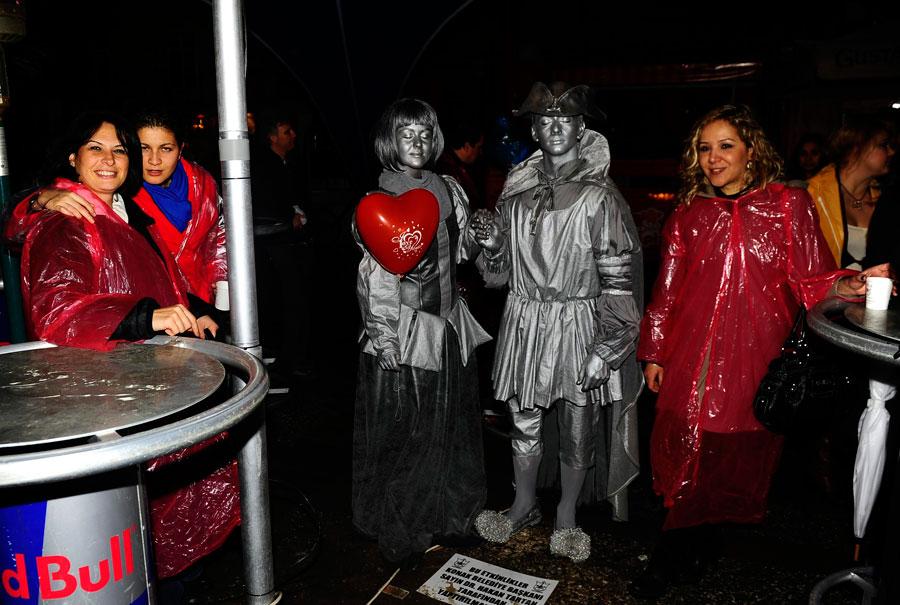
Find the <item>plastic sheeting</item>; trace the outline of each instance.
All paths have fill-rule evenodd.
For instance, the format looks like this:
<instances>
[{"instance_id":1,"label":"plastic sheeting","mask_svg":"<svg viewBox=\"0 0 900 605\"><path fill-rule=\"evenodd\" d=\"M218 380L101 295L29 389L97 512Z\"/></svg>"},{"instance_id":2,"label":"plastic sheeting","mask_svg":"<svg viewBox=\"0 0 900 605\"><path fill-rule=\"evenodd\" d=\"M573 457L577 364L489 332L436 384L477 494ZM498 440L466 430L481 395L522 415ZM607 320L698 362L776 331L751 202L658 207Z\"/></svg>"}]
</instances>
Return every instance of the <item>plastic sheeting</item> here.
<instances>
[{"instance_id":1,"label":"plastic sheeting","mask_svg":"<svg viewBox=\"0 0 900 605\"><path fill-rule=\"evenodd\" d=\"M158 577L165 578L176 575L204 556L216 550L241 522L239 473L237 462L233 458L233 448L229 447L227 435L223 433L206 441L153 460L146 466L150 472L147 477L156 568ZM178 464L189 457L191 464Z\"/></svg>"},{"instance_id":2,"label":"plastic sheeting","mask_svg":"<svg viewBox=\"0 0 900 605\"><path fill-rule=\"evenodd\" d=\"M141 235L88 190L75 182L60 180L54 186L74 191L92 202L97 213L94 224L57 213L39 213L27 222L11 222L6 233L26 235L22 259L23 290L30 328L34 336L56 344L104 350L116 345L109 337L139 299L150 297L163 306L186 302L182 293L186 283L169 255L164 261ZM222 465L223 456L211 456L220 449L209 445L226 437L221 435L208 441L173 453L150 462L148 468L153 470L148 481L154 496L150 503L158 577L164 578L177 574L195 561L216 549L240 522L239 486L236 463L232 460ZM189 456L193 458L190 465L173 464Z\"/></svg>"},{"instance_id":3,"label":"plastic sheeting","mask_svg":"<svg viewBox=\"0 0 900 605\"><path fill-rule=\"evenodd\" d=\"M789 332L800 302L809 308L826 295L841 272L835 272L834 261L821 234L812 200L804 190L773 184L734 200L700 196L676 209L665 227L662 265L652 299L643 319L638 358L660 364L665 370L651 442L651 459L655 488L669 509L665 529L717 522L757 522L764 516L770 480L780 456L782 439L763 428L753 415L752 404L758 385Z\"/></svg>"}]
</instances>

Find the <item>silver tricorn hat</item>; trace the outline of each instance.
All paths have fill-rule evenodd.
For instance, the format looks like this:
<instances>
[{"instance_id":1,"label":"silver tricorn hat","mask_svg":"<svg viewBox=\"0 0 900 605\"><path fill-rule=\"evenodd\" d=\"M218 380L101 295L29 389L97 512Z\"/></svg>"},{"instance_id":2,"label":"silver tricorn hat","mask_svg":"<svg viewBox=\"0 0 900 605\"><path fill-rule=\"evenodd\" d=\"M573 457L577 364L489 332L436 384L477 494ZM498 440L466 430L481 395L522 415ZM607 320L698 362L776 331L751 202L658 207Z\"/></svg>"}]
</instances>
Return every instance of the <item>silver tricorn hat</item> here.
<instances>
[{"instance_id":1,"label":"silver tricorn hat","mask_svg":"<svg viewBox=\"0 0 900 605\"><path fill-rule=\"evenodd\" d=\"M605 113L593 105L591 88L586 85L581 85L570 87L565 82L553 82L549 87L542 82L536 82L532 87L527 97L518 110L513 110L513 115L518 116L532 114L565 116L586 115L597 118L606 118Z\"/></svg>"}]
</instances>

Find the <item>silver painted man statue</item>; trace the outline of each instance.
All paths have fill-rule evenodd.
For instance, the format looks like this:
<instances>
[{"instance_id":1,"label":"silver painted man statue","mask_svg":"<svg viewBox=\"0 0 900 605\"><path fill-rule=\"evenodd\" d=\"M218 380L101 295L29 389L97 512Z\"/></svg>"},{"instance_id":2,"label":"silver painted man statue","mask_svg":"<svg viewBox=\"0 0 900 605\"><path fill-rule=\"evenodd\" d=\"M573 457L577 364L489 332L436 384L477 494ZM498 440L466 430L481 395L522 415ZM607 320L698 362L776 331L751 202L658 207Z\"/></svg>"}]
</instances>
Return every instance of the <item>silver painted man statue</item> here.
<instances>
[{"instance_id":1,"label":"silver painted man statue","mask_svg":"<svg viewBox=\"0 0 900 605\"><path fill-rule=\"evenodd\" d=\"M474 234L484 250L477 263L488 286L510 288L501 324L493 371L494 398L508 403L513 425L512 447L516 492L514 502L505 514L484 510L476 521L476 529L488 541L505 542L520 529L538 524L543 519L535 496L544 449L544 431L558 430L560 500L550 543L551 553L581 562L590 554L590 538L576 524L575 505L586 499L611 499L616 516L627 519L626 486L638 473L635 400L642 384L634 353L639 326L642 289L640 245L628 205L608 175L611 154L605 137L585 127L584 116L592 113L589 87L536 83L516 115L530 116L532 136L541 148L510 171L494 215L481 211L473 219ZM556 460L545 460L556 475ZM555 411L555 427L550 421L549 410Z\"/></svg>"}]
</instances>

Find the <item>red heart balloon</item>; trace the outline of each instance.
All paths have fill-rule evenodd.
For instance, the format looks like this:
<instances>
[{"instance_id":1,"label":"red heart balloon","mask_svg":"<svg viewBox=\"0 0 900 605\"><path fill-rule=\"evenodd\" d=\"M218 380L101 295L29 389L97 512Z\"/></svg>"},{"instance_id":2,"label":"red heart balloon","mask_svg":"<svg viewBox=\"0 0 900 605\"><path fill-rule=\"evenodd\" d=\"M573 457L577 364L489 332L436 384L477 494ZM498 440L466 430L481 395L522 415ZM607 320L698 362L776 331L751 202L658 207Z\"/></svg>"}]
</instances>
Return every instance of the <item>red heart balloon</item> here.
<instances>
[{"instance_id":1,"label":"red heart balloon","mask_svg":"<svg viewBox=\"0 0 900 605\"><path fill-rule=\"evenodd\" d=\"M439 222L439 205L435 195L424 189L412 189L398 196L394 196L380 192L370 193L361 200L356 210L356 224L361 237L367 249L384 268L394 274L403 275L416 266L432 242Z\"/></svg>"}]
</instances>

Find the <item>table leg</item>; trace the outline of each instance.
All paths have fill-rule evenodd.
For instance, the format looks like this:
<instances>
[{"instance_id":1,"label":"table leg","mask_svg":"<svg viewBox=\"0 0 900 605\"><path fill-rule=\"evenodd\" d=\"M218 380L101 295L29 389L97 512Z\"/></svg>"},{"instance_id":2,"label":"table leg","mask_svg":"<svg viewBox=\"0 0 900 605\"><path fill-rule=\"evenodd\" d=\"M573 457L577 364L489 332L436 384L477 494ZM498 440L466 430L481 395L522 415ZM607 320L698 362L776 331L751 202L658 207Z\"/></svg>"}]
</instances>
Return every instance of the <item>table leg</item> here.
<instances>
[{"instance_id":1,"label":"table leg","mask_svg":"<svg viewBox=\"0 0 900 605\"><path fill-rule=\"evenodd\" d=\"M268 485L267 451L265 433L265 409L261 406L250 420L255 423L256 430L244 445L238 456L241 491L242 524L241 529L245 580L247 585L248 603L255 605L268 605L274 602L276 596L273 564Z\"/></svg>"}]
</instances>

